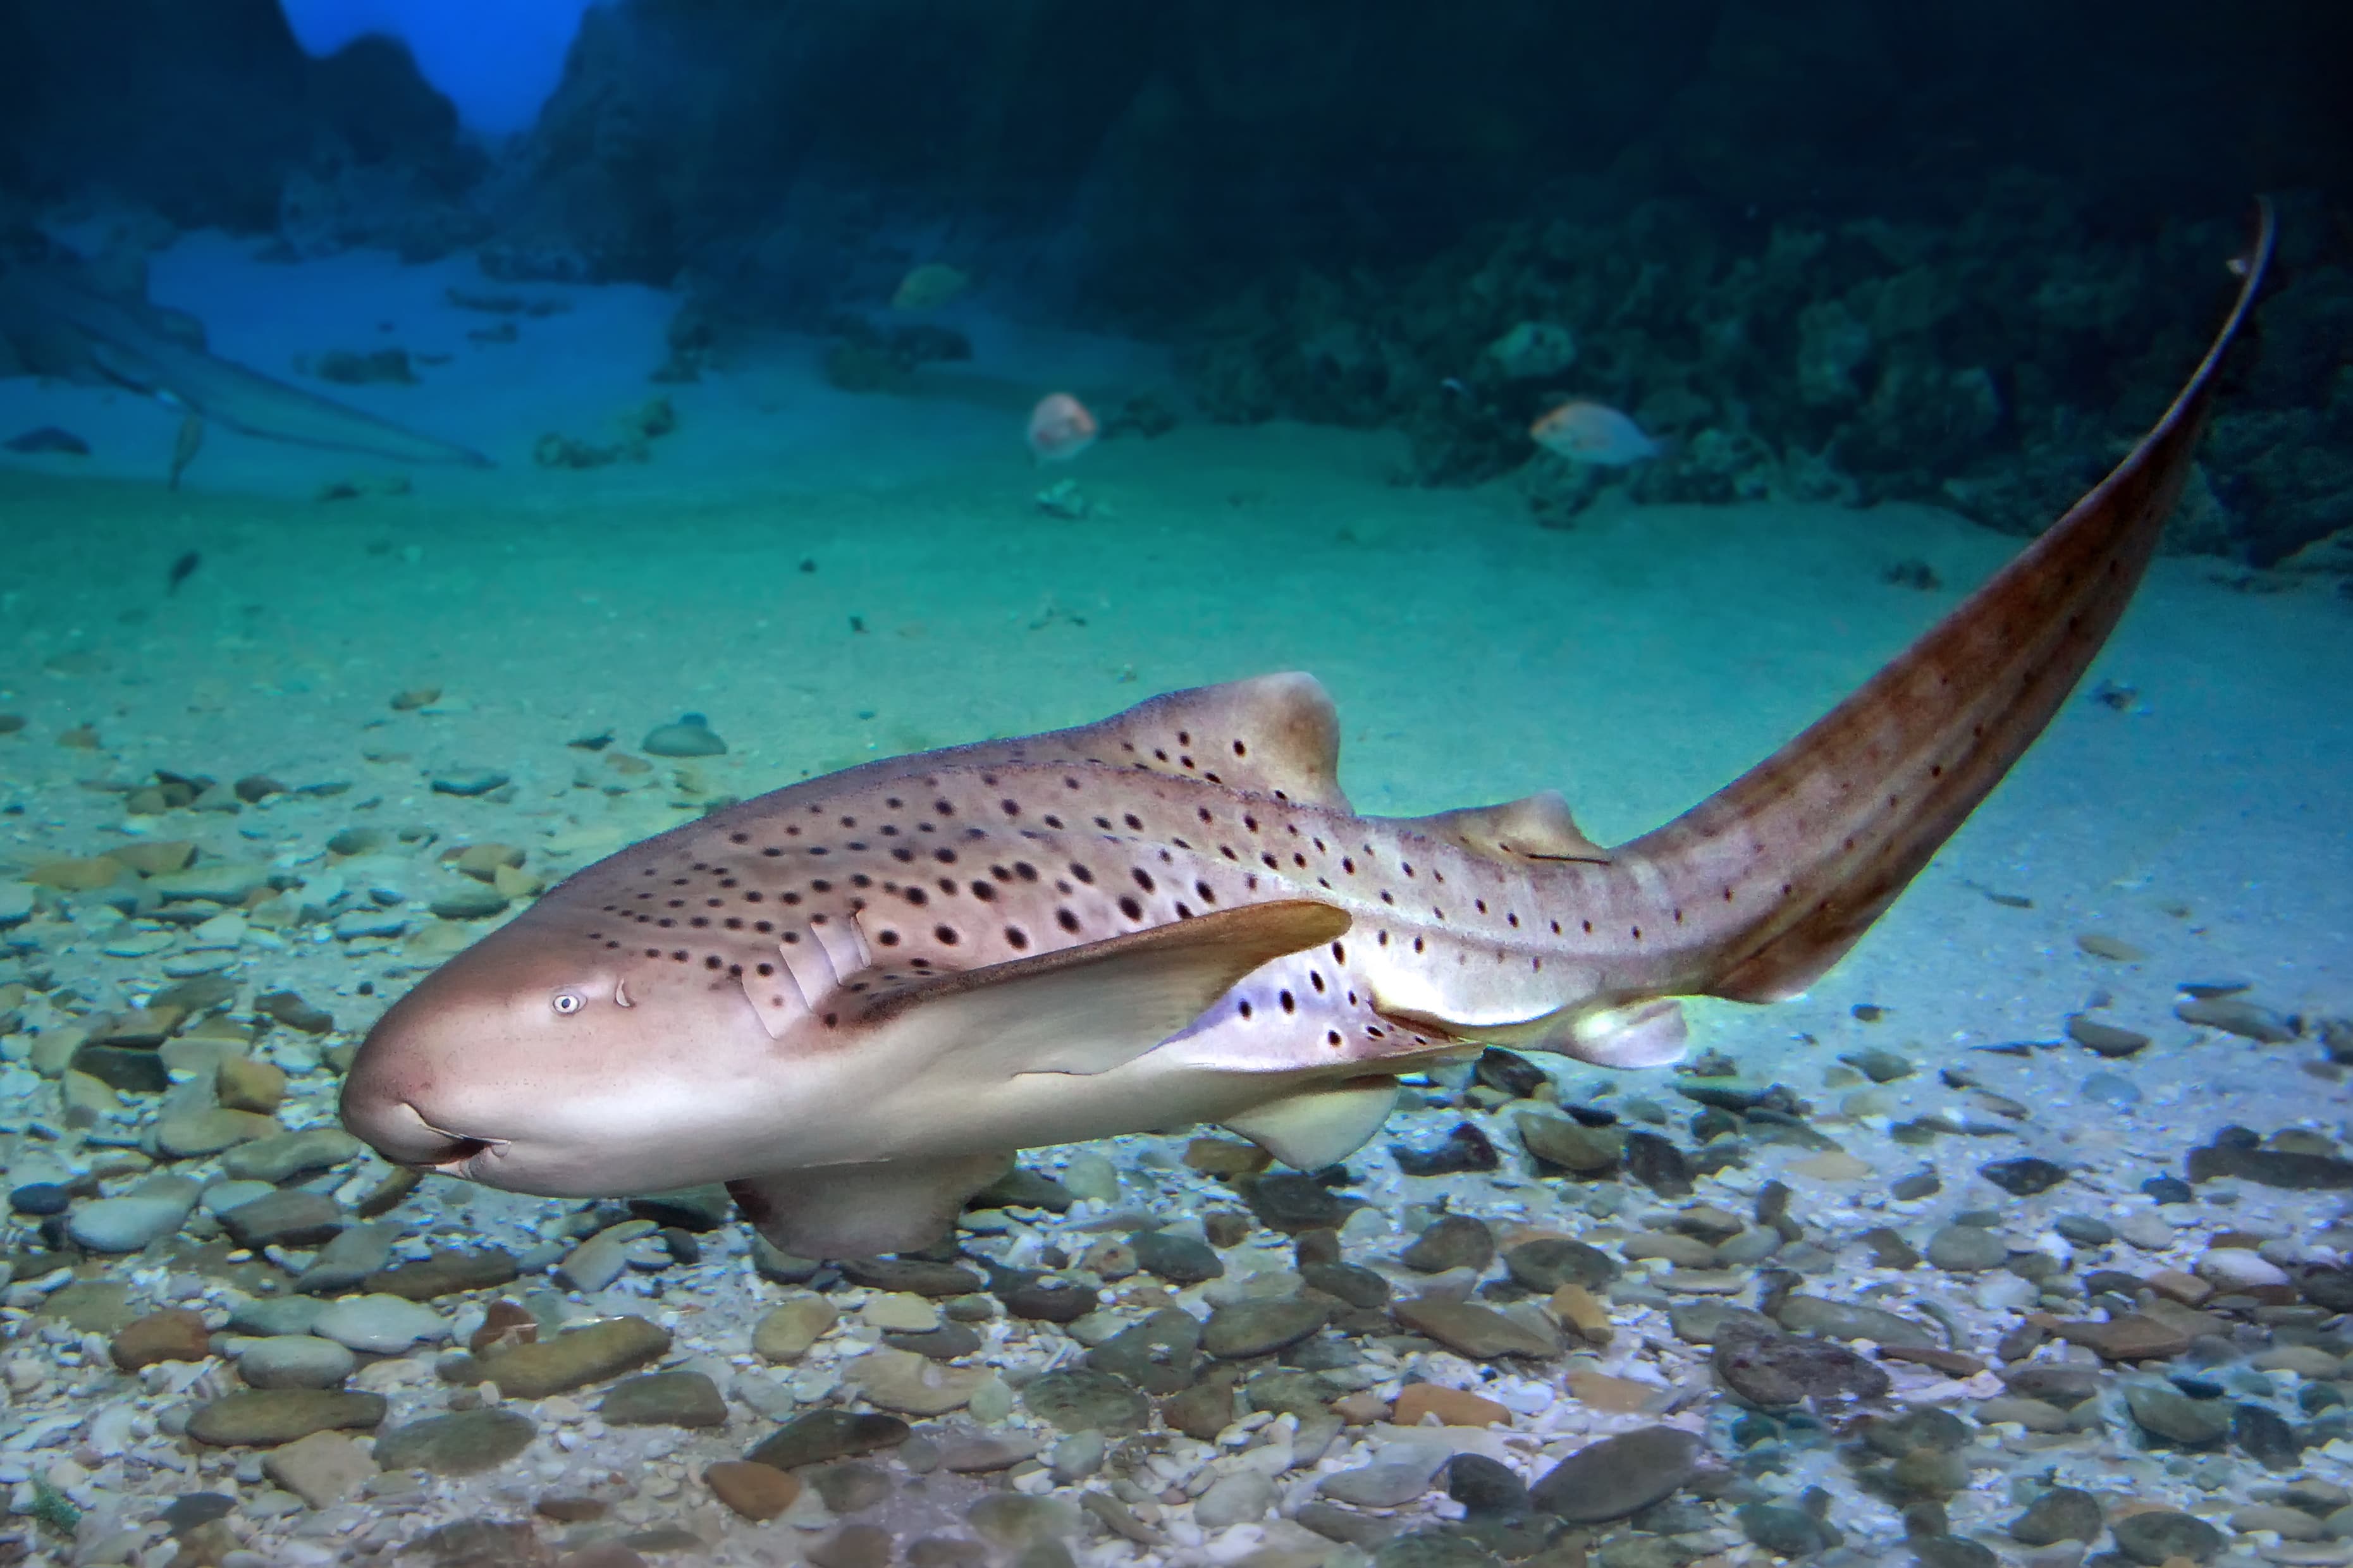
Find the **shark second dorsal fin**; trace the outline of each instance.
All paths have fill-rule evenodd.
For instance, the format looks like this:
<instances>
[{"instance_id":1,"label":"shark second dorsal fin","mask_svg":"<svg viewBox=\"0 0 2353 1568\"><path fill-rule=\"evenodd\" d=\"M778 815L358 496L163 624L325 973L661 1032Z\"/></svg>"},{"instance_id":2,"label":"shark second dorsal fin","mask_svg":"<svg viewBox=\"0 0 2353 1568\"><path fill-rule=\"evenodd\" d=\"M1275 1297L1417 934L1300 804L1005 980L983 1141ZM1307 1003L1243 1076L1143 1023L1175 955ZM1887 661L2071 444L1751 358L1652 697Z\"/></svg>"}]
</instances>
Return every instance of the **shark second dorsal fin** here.
<instances>
[{"instance_id":1,"label":"shark second dorsal fin","mask_svg":"<svg viewBox=\"0 0 2353 1568\"><path fill-rule=\"evenodd\" d=\"M1039 738L1045 742L1069 742L1093 761L1222 784L1228 786L1335 810L1350 809L1337 778L1339 724L1332 698L1312 676L1295 671L1170 692L1092 725Z\"/></svg>"},{"instance_id":2,"label":"shark second dorsal fin","mask_svg":"<svg viewBox=\"0 0 2353 1568\"><path fill-rule=\"evenodd\" d=\"M1401 819L1400 825L1490 858L1510 861L1580 861L1607 864L1610 854L1587 837L1575 823L1566 799L1556 792L1546 791L1492 806L1458 809L1417 818Z\"/></svg>"},{"instance_id":3,"label":"shark second dorsal fin","mask_svg":"<svg viewBox=\"0 0 2353 1568\"><path fill-rule=\"evenodd\" d=\"M988 1052L1005 1076L1039 1072L1091 1074L1110 1070L1141 1056L1189 1024L1251 971L1271 961L1339 938L1352 924L1346 912L1312 900L1293 900L1249 906L1166 924L1036 957L890 984L858 993L860 1002L841 1022L871 1035L913 1070L951 1053Z\"/></svg>"}]
</instances>

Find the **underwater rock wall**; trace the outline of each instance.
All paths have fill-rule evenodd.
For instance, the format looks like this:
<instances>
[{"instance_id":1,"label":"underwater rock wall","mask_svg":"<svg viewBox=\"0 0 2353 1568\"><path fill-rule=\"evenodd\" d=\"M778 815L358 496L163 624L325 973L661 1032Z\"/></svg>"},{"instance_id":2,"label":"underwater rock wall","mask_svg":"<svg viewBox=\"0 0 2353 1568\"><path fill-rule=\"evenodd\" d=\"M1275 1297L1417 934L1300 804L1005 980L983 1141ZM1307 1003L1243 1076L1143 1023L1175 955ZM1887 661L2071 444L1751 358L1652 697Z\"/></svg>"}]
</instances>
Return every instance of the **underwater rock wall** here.
<instances>
[{"instance_id":1,"label":"underwater rock wall","mask_svg":"<svg viewBox=\"0 0 2353 1568\"><path fill-rule=\"evenodd\" d=\"M1539 518L1561 525L1617 481L1637 500L1712 502L1759 498L1943 503L2007 532L2037 532L2095 480L2162 411L2233 282L2221 263L2240 242L2241 216L2106 224L2056 180L2019 174L1994 182L1979 207L1956 223L1802 219L1748 222L1696 201L1652 200L1615 222L1533 221L1494 227L1423 264L1336 273L1298 268L1201 316L1185 355L1194 389L1212 416L1241 422L1278 416L1408 431L1410 483L1477 483L1519 468ZM2292 205L2289 263L2259 319L2262 330L2173 537L2174 546L2270 563L2353 521L2353 238L2329 231L2316 203ZM1586 469L1537 455L1527 425L1570 395L1619 405L1671 445L1664 458L1632 470ZM1530 368L1506 351L1539 326L1574 343L1573 357Z\"/></svg>"}]
</instances>

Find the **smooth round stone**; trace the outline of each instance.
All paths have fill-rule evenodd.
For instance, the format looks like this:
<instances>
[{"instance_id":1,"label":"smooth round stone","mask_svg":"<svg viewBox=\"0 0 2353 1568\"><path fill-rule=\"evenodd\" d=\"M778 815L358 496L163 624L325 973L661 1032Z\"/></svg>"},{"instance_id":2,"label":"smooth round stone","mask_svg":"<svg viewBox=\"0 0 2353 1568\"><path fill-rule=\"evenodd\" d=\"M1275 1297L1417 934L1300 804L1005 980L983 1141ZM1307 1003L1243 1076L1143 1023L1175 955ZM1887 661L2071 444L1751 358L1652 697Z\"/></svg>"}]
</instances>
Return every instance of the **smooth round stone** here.
<instances>
[{"instance_id":1,"label":"smooth round stone","mask_svg":"<svg viewBox=\"0 0 2353 1568\"><path fill-rule=\"evenodd\" d=\"M1693 1434L1664 1426L1653 1426L1601 1439L1582 1448L1559 1462L1530 1489L1534 1504L1572 1523L1597 1523L1624 1518L1672 1494L1698 1471L1705 1443Z\"/></svg>"},{"instance_id":2,"label":"smooth round stone","mask_svg":"<svg viewBox=\"0 0 2353 1568\"><path fill-rule=\"evenodd\" d=\"M722 754L727 751L726 742L711 728L704 715L691 712L682 715L678 721L659 726L649 732L640 744L640 750L650 755L671 757L691 757Z\"/></svg>"},{"instance_id":3,"label":"smooth round stone","mask_svg":"<svg viewBox=\"0 0 2353 1568\"><path fill-rule=\"evenodd\" d=\"M1323 1495L1360 1508L1397 1508L1415 1500L1430 1489L1439 1469L1452 1457L1448 1449L1407 1444L1387 1444L1377 1449L1369 1465L1324 1476L1317 1488Z\"/></svg>"},{"instance_id":4,"label":"smooth round stone","mask_svg":"<svg viewBox=\"0 0 2353 1568\"><path fill-rule=\"evenodd\" d=\"M507 1407L490 1407L425 1418L379 1434L374 1456L383 1470L423 1469L438 1475L465 1476L493 1468L514 1458L531 1445L537 1428L530 1417Z\"/></svg>"},{"instance_id":5,"label":"smooth round stone","mask_svg":"<svg viewBox=\"0 0 2353 1568\"><path fill-rule=\"evenodd\" d=\"M356 1351L383 1354L397 1354L420 1342L448 1338L451 1327L429 1308L400 1297L379 1293L343 1299L330 1303L315 1319L311 1331Z\"/></svg>"},{"instance_id":6,"label":"smooth round stone","mask_svg":"<svg viewBox=\"0 0 2353 1568\"><path fill-rule=\"evenodd\" d=\"M1977 1272L2000 1267L2009 1256L2008 1244L1999 1233L1982 1226L1955 1225L1941 1228L1930 1237L1925 1250L1929 1262L1948 1272Z\"/></svg>"},{"instance_id":7,"label":"smooth round stone","mask_svg":"<svg viewBox=\"0 0 2353 1568\"><path fill-rule=\"evenodd\" d=\"M118 1253L135 1252L175 1232L187 1217L193 1205L185 1198L158 1194L95 1199L73 1211L68 1221L69 1235L79 1244L93 1251Z\"/></svg>"},{"instance_id":8,"label":"smooth round stone","mask_svg":"<svg viewBox=\"0 0 2353 1568\"><path fill-rule=\"evenodd\" d=\"M63 1213L69 1206L70 1195L63 1186L47 1183L32 1183L15 1188L10 1194L10 1205L15 1213L29 1216L43 1217Z\"/></svg>"},{"instance_id":9,"label":"smooth round stone","mask_svg":"<svg viewBox=\"0 0 2353 1568\"><path fill-rule=\"evenodd\" d=\"M1254 1469L1233 1470L1217 1479L1195 1502L1194 1521L1204 1530L1220 1530L1229 1526L1260 1521L1278 1505L1278 1494L1271 1479Z\"/></svg>"},{"instance_id":10,"label":"smooth round stone","mask_svg":"<svg viewBox=\"0 0 2353 1568\"><path fill-rule=\"evenodd\" d=\"M247 1346L238 1359L239 1374L249 1386L265 1389L324 1389L338 1386L356 1370L356 1357L351 1349L331 1340L309 1334L284 1334L259 1340Z\"/></svg>"},{"instance_id":11,"label":"smooth round stone","mask_svg":"<svg viewBox=\"0 0 2353 1568\"><path fill-rule=\"evenodd\" d=\"M206 1188L199 1201L199 1206L207 1214L217 1215L248 1203L269 1196L278 1190L271 1183L259 1181L234 1180L216 1183Z\"/></svg>"},{"instance_id":12,"label":"smooth round stone","mask_svg":"<svg viewBox=\"0 0 2353 1568\"><path fill-rule=\"evenodd\" d=\"M2116 1239L2116 1231L2110 1224L2096 1217L2078 1215L2062 1215L2053 1220L2053 1227L2062 1237L2077 1246L2094 1247L2105 1245Z\"/></svg>"},{"instance_id":13,"label":"smooth round stone","mask_svg":"<svg viewBox=\"0 0 2353 1568\"><path fill-rule=\"evenodd\" d=\"M2120 1106L2137 1103L2143 1098L2141 1089L2128 1079L2117 1073L2100 1071L2088 1075L2078 1088L2084 1099L2103 1103Z\"/></svg>"}]
</instances>

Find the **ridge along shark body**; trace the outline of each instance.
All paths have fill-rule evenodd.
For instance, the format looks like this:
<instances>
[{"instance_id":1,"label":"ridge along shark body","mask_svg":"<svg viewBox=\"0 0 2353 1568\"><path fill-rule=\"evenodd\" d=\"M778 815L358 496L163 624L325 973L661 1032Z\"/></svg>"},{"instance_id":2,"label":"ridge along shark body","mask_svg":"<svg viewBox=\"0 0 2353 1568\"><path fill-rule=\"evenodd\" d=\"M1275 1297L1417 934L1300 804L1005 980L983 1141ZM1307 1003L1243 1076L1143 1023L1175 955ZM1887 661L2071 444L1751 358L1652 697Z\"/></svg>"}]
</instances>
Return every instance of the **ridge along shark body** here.
<instances>
[{"instance_id":1,"label":"ridge along shark body","mask_svg":"<svg viewBox=\"0 0 2353 1568\"><path fill-rule=\"evenodd\" d=\"M1561 1052L1613 1067L1670 1062L1684 1044L1678 996L1768 1001L1799 994L1851 947L2041 731L2122 615L2186 477L2221 357L2249 310L2271 246L2267 207L2236 307L2179 399L2125 462L2044 535L1838 708L1756 769L1670 825L1613 849L1586 840L1557 795L1409 820L1356 816L1338 785L1333 705L1310 677L1286 674L1166 695L1094 725L874 763L776 791L637 845L576 874L402 997L368 1036L345 1081L344 1121L389 1158L526 1194L613 1196L723 1180L769 1239L806 1257L852 1257L929 1243L1021 1147L1218 1121L1304 1169L1343 1159L1378 1129L1401 1073L1489 1043Z\"/></svg>"}]
</instances>

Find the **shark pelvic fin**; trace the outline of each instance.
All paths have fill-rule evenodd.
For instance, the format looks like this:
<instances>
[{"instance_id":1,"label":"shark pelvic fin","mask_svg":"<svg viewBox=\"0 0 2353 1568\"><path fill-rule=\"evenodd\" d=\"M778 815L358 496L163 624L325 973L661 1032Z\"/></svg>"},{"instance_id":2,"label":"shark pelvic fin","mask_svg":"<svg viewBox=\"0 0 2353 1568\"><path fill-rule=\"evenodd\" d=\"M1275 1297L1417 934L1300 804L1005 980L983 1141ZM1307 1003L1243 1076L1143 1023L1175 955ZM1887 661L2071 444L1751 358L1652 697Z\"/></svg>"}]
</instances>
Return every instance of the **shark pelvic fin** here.
<instances>
[{"instance_id":1,"label":"shark pelvic fin","mask_svg":"<svg viewBox=\"0 0 2353 1568\"><path fill-rule=\"evenodd\" d=\"M1583 1005L1563 1009L1518 1023L1465 1024L1406 1012L1391 1015L1411 1025L1478 1044L1567 1055L1597 1066L1621 1069L1662 1066L1681 1059L1688 1045L1688 1035L1681 1002L1674 998L1649 998L1612 1006Z\"/></svg>"},{"instance_id":2,"label":"shark pelvic fin","mask_svg":"<svg viewBox=\"0 0 2353 1568\"><path fill-rule=\"evenodd\" d=\"M1113 1069L1144 1054L1189 1024L1241 978L1268 962L1342 937L1352 922L1345 912L1312 900L1292 900L1232 909L1031 958L876 987L849 1022L873 1037L873 1047L893 1051L912 1073L950 1053L989 1052L1007 1077L1031 1072L1092 1074Z\"/></svg>"},{"instance_id":3,"label":"shark pelvic fin","mask_svg":"<svg viewBox=\"0 0 2353 1568\"><path fill-rule=\"evenodd\" d=\"M947 1233L965 1202L1004 1174L1013 1163L1013 1155L985 1153L957 1158L818 1167L729 1182L726 1187L744 1215L771 1244L796 1256L819 1259L873 1256L923 1247Z\"/></svg>"},{"instance_id":4,"label":"shark pelvic fin","mask_svg":"<svg viewBox=\"0 0 2353 1568\"><path fill-rule=\"evenodd\" d=\"M1398 1086L1395 1078L1384 1076L1313 1087L1228 1119L1222 1125L1260 1146L1276 1159L1297 1169L1314 1171L1341 1162L1366 1142L1378 1130L1396 1103Z\"/></svg>"},{"instance_id":5,"label":"shark pelvic fin","mask_svg":"<svg viewBox=\"0 0 2353 1568\"><path fill-rule=\"evenodd\" d=\"M1490 858L1508 861L1582 861L1606 864L1611 859L1608 851L1591 841L1576 825L1567 802L1558 792L1544 791L1517 800L1484 807L1457 809L1423 817L1402 819L1400 825Z\"/></svg>"}]
</instances>

